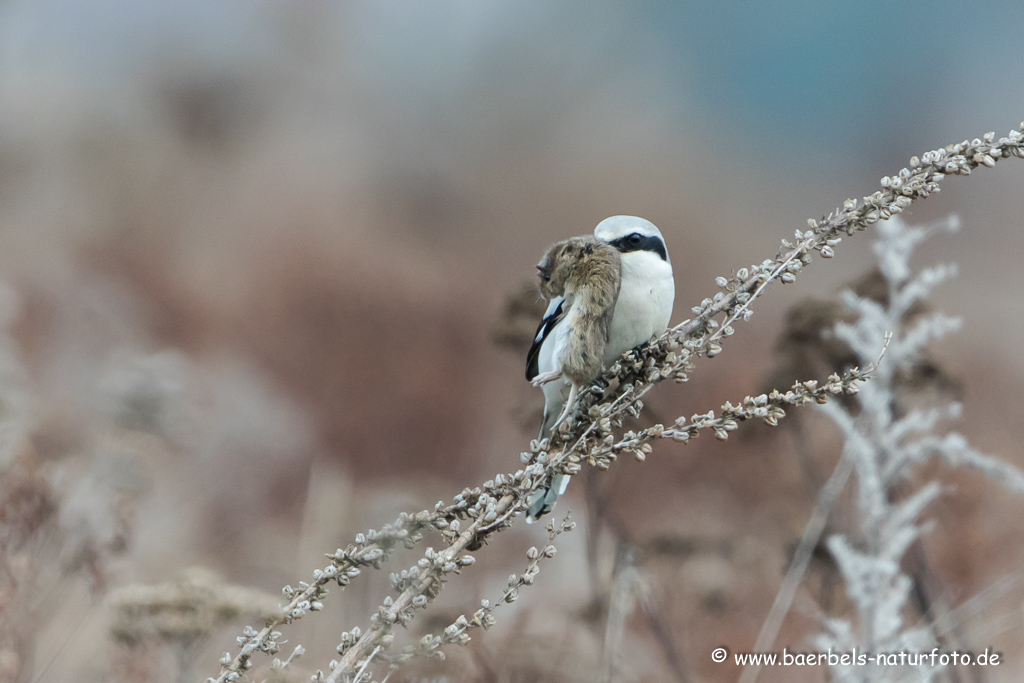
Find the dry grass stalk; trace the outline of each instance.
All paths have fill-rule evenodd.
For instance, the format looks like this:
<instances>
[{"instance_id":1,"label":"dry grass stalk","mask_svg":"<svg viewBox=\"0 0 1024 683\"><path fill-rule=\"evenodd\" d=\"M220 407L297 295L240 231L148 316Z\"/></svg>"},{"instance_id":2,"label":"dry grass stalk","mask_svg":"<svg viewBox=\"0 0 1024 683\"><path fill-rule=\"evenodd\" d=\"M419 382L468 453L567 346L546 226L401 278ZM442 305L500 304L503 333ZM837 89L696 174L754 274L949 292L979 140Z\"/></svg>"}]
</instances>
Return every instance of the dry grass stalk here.
<instances>
[{"instance_id":1,"label":"dry grass stalk","mask_svg":"<svg viewBox=\"0 0 1024 683\"><path fill-rule=\"evenodd\" d=\"M796 230L796 242L784 240L777 256L715 280L721 290L692 309L695 316L671 329L644 348L628 352L603 375L610 392L595 388L579 397L575 416L566 420L551 440L531 444L530 453L522 453L526 467L512 475L499 475L478 488L464 490L447 506L440 502L433 509L402 517L393 525L357 536L355 544L329 555L330 565L314 572L313 583L285 589L288 604L262 630L240 639L241 651L226 661L214 683L237 680L251 665L255 651L274 652L278 649L276 628L321 608L330 580L343 587L366 566L378 568L398 542L412 548L427 529L440 532L448 545L439 553L430 548L417 565L392 579L399 597L386 599L364 633L357 627L342 637L340 660L331 662L329 676L318 672L314 679L336 682L356 680L366 672L371 659L391 644L393 624L405 625L440 592L446 577L474 561L467 553L480 547L491 535L509 526L530 495L558 472L574 474L586 463L604 470L624 451L642 460L651 450L650 442L661 437L685 442L707 428L724 440L739 421L756 417L771 425L785 414L784 406L826 401L829 395L854 392L864 373L855 370L843 377L833 376L820 388L814 382L798 383L789 391L745 398L738 407L727 403L718 419L713 412L677 420L672 429L659 425L617 439L613 432L627 415L639 416L647 391L666 378L687 382L697 357L718 355L723 338L732 335L734 322L750 319L752 302L773 282L791 283L816 250L823 258L831 258L842 234L852 235L903 211L910 204L939 190L938 183L948 175L968 175L980 167L992 168L1001 159L1024 156L1024 124L997 141L993 133L912 157L909 167L881 180L882 189L859 201L850 199L820 220L808 220L808 231ZM460 522L472 519L467 529L460 531Z\"/></svg>"}]
</instances>

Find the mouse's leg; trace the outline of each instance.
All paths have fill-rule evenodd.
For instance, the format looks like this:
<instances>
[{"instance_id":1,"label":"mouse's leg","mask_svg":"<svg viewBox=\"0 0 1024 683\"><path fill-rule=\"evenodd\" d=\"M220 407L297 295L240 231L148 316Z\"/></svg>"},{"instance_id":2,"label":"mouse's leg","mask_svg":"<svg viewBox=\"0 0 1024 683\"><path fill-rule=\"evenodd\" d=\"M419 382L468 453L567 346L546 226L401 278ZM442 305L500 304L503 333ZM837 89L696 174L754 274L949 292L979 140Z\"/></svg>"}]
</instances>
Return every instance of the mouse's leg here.
<instances>
[{"instance_id":1,"label":"mouse's leg","mask_svg":"<svg viewBox=\"0 0 1024 683\"><path fill-rule=\"evenodd\" d=\"M538 387L557 380L563 376L561 371L550 371L536 375L532 381L533 386Z\"/></svg>"}]
</instances>

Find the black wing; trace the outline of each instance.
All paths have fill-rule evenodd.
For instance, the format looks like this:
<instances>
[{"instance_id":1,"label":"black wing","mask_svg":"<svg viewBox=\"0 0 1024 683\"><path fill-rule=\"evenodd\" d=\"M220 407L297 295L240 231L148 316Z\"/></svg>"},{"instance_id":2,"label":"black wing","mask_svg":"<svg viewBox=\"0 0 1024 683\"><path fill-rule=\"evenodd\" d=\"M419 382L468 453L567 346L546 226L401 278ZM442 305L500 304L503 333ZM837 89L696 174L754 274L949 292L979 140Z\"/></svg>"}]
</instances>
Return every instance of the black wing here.
<instances>
[{"instance_id":1,"label":"black wing","mask_svg":"<svg viewBox=\"0 0 1024 683\"><path fill-rule=\"evenodd\" d=\"M532 345L527 355L526 379L531 382L539 373L538 363L541 346L557 323L561 320L563 316L564 300L560 300L558 305L551 313L544 317L539 325Z\"/></svg>"}]
</instances>

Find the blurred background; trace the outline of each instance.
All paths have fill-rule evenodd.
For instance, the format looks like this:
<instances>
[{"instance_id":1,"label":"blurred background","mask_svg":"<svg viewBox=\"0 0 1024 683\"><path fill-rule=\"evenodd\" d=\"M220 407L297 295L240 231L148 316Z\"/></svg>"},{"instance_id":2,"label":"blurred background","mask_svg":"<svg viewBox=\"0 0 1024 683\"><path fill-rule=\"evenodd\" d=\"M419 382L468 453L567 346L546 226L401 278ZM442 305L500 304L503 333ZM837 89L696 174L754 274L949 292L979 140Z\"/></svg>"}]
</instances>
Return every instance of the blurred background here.
<instances>
[{"instance_id":1,"label":"blurred background","mask_svg":"<svg viewBox=\"0 0 1024 683\"><path fill-rule=\"evenodd\" d=\"M1020 77L1023 4L1013 1L615 3L505 2L95 2L0 0L0 601L0 681L175 681L210 677L242 627L358 532L431 505L500 472L514 471L538 424L541 396L522 377L537 299L522 292L546 246L615 214L643 215L664 232L677 277L676 323L714 289L714 278L775 255L779 240L850 198L869 194L915 154L993 130L1003 136L1024 117ZM601 667L608 597L624 547L631 548L641 606L630 614L616 681L736 681L737 667L710 661L711 648L751 649L840 441L810 409L799 430L750 426L728 443L660 444L646 463L620 462L609 473L580 476L556 511L580 522L517 603L497 611L499 625L441 663L417 663L391 681L591 681ZM961 277L938 291L933 306L964 318L964 330L934 351L965 406L961 429L978 449L1024 467L1019 401L1024 385L1024 320L1018 299L1024 165L1012 160L966 178L949 178L938 195L905 214L911 224L959 214L964 230L928 243L920 262L958 262ZM762 391L777 371L787 310L807 297L826 299L871 266L870 234L843 241L835 260L815 263L793 286L774 288L714 361L702 361L689 384L660 386L645 420L672 420ZM931 510L940 528L923 543L936 593L955 606L1021 569L1024 503L970 474L938 471L949 491ZM499 593L544 530L520 525L499 537L411 630L415 638ZM342 630L366 623L389 583L371 574L286 632L308 651L294 666L299 681L328 663ZM970 681L1019 681L1024 652L1024 595L1014 587L964 630L970 645L1001 650L1009 663ZM828 584L828 567L808 578L778 643L809 651ZM173 627L153 630L117 611L125 602L178 611ZM825 669L764 671L761 681L822 681ZM239 594L235 607L215 610L203 601L223 584Z\"/></svg>"}]
</instances>

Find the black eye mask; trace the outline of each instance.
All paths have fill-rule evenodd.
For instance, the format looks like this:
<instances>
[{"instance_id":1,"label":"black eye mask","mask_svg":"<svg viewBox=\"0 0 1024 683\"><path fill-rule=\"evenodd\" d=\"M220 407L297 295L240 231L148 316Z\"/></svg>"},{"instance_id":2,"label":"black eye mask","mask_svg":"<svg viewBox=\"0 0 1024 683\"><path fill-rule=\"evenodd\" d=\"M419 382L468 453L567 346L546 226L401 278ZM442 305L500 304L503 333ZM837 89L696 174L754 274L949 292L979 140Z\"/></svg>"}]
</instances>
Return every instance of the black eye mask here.
<instances>
[{"instance_id":1,"label":"black eye mask","mask_svg":"<svg viewBox=\"0 0 1024 683\"><path fill-rule=\"evenodd\" d=\"M638 233L632 233L608 243L613 246L621 253L626 253L638 251L649 251L655 253L660 256L662 260L667 261L667 252L663 241L660 237L639 235ZM639 240L635 240L634 235L639 236Z\"/></svg>"}]
</instances>

